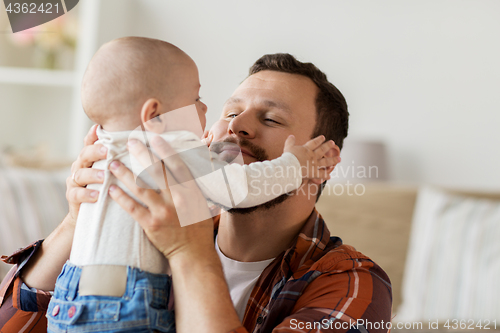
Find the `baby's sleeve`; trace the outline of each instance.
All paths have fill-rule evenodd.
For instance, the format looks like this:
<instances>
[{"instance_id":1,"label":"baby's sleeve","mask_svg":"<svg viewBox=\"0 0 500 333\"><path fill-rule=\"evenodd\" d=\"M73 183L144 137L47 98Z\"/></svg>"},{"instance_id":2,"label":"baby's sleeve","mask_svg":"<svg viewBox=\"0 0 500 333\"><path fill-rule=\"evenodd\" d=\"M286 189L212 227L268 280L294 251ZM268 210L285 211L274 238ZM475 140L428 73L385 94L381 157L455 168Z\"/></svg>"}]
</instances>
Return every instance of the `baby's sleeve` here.
<instances>
[{"instance_id":1,"label":"baby's sleeve","mask_svg":"<svg viewBox=\"0 0 500 333\"><path fill-rule=\"evenodd\" d=\"M269 161L255 162L248 165L230 164L225 166L224 169L233 200L233 207L240 208L247 208L256 206L262 204L299 188L302 182L302 178L300 162L292 153L286 152L281 157Z\"/></svg>"},{"instance_id":2,"label":"baby's sleeve","mask_svg":"<svg viewBox=\"0 0 500 333\"><path fill-rule=\"evenodd\" d=\"M193 179L197 184L206 198L224 208L247 208L260 205L299 188L302 182L301 166L299 161L293 153L285 152L278 158L269 161L255 162L248 165L243 165L235 163L229 164L221 159L218 154L209 150L194 134L184 131L171 132L169 137L162 135L178 153L191 172Z\"/></svg>"}]
</instances>

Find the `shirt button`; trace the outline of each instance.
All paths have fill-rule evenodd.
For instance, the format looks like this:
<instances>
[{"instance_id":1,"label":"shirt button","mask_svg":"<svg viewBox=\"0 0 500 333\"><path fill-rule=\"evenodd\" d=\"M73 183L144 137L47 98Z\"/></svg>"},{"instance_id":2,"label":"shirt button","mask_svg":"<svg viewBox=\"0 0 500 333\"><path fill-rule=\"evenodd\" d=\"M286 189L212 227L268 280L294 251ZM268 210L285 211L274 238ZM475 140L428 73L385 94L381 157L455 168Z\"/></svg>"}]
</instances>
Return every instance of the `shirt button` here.
<instances>
[{"instance_id":1,"label":"shirt button","mask_svg":"<svg viewBox=\"0 0 500 333\"><path fill-rule=\"evenodd\" d=\"M57 316L58 312L59 314L60 307L61 306L57 305L53 308L52 312L52 316Z\"/></svg>"},{"instance_id":2,"label":"shirt button","mask_svg":"<svg viewBox=\"0 0 500 333\"><path fill-rule=\"evenodd\" d=\"M69 318L71 318L75 315L76 309L76 307L75 306L71 306L69 310L68 309L68 314Z\"/></svg>"},{"instance_id":3,"label":"shirt button","mask_svg":"<svg viewBox=\"0 0 500 333\"><path fill-rule=\"evenodd\" d=\"M263 321L263 317L261 316L260 315L257 319L257 324L261 324Z\"/></svg>"}]
</instances>

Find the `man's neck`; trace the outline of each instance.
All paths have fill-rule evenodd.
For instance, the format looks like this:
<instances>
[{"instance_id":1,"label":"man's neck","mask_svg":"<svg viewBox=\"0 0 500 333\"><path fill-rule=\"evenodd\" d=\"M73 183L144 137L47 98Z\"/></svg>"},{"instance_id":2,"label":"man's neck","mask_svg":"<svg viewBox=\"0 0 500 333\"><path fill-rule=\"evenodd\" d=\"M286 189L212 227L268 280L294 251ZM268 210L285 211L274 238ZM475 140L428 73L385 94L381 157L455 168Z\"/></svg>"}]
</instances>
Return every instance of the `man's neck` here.
<instances>
[{"instance_id":1,"label":"man's neck","mask_svg":"<svg viewBox=\"0 0 500 333\"><path fill-rule=\"evenodd\" d=\"M221 215L218 233L218 243L221 250L226 256L234 260L248 262L254 262L274 258L290 247L312 211L314 206L314 201L307 200L302 196L295 195L289 198L284 202L270 209L259 209L249 214L225 213Z\"/></svg>"}]
</instances>

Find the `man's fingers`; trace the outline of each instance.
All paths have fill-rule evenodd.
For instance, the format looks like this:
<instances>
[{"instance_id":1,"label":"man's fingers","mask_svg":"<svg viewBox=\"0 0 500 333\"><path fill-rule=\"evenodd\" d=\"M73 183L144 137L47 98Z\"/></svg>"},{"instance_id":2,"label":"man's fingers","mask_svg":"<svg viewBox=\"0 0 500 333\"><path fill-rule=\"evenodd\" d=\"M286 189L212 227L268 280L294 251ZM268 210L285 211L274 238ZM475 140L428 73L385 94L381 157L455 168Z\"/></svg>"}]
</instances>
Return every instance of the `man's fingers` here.
<instances>
[{"instance_id":1,"label":"man's fingers","mask_svg":"<svg viewBox=\"0 0 500 333\"><path fill-rule=\"evenodd\" d=\"M148 209L143 206L129 196L121 189L115 185L111 185L109 190L109 194L111 198L121 206L128 214L132 216L133 219L137 221L142 225L141 222L149 220L151 213Z\"/></svg>"},{"instance_id":2,"label":"man's fingers","mask_svg":"<svg viewBox=\"0 0 500 333\"><path fill-rule=\"evenodd\" d=\"M162 200L161 198L155 190L148 189L141 187L136 184L134 176L132 172L121 163L117 161L113 161L110 165L110 169L114 176L118 179L135 195L144 203L149 206L153 204L157 203Z\"/></svg>"},{"instance_id":3,"label":"man's fingers","mask_svg":"<svg viewBox=\"0 0 500 333\"><path fill-rule=\"evenodd\" d=\"M141 142L135 139L133 139L128 141L128 148L131 154L135 155L134 156L144 168L146 168L159 161L158 157L157 157Z\"/></svg>"},{"instance_id":4,"label":"man's fingers","mask_svg":"<svg viewBox=\"0 0 500 333\"><path fill-rule=\"evenodd\" d=\"M325 141L325 137L324 135L320 135L320 136L308 141L304 146L314 151L315 150Z\"/></svg>"},{"instance_id":5,"label":"man's fingers","mask_svg":"<svg viewBox=\"0 0 500 333\"><path fill-rule=\"evenodd\" d=\"M88 168L92 166L94 162L101 160L106 158L107 154L107 148L102 145L98 144L99 145L93 145L85 146L82 150L77 160L73 163L72 168L72 173L79 169L84 168Z\"/></svg>"},{"instance_id":6,"label":"man's fingers","mask_svg":"<svg viewBox=\"0 0 500 333\"><path fill-rule=\"evenodd\" d=\"M156 137L150 141L153 148L162 159L165 165L171 173L174 178L176 183L183 183L194 179L190 171L186 165L178 155L176 151L164 140L160 137Z\"/></svg>"},{"instance_id":7,"label":"man's fingers","mask_svg":"<svg viewBox=\"0 0 500 333\"><path fill-rule=\"evenodd\" d=\"M96 131L98 125L96 124L92 126L87 134L84 139L84 145L86 146L94 144L98 139L98 137Z\"/></svg>"},{"instance_id":8,"label":"man's fingers","mask_svg":"<svg viewBox=\"0 0 500 333\"><path fill-rule=\"evenodd\" d=\"M155 183L155 189L164 189L168 188L168 184L166 174L161 160L159 160L157 156L141 142L135 139L128 142L128 148L133 157L142 165L143 169L132 164L134 174L137 178L137 184L142 187L147 188L151 188L142 180L142 175L146 172L152 177Z\"/></svg>"},{"instance_id":9,"label":"man's fingers","mask_svg":"<svg viewBox=\"0 0 500 333\"><path fill-rule=\"evenodd\" d=\"M331 149L335 146L335 144L333 140L328 140L330 141L325 142L322 144L316 149L314 151L316 158L318 159L322 157Z\"/></svg>"},{"instance_id":10,"label":"man's fingers","mask_svg":"<svg viewBox=\"0 0 500 333\"><path fill-rule=\"evenodd\" d=\"M83 169L78 169L71 178L71 181L75 183L74 185L83 187L89 184L96 184L103 183L104 177L104 171L102 170L87 168Z\"/></svg>"},{"instance_id":11,"label":"man's fingers","mask_svg":"<svg viewBox=\"0 0 500 333\"><path fill-rule=\"evenodd\" d=\"M90 203L94 203L98 200L99 192L95 190L92 190L80 187L75 187L70 189L69 189L66 195L67 200L70 202L74 202L83 203L83 202Z\"/></svg>"},{"instance_id":12,"label":"man's fingers","mask_svg":"<svg viewBox=\"0 0 500 333\"><path fill-rule=\"evenodd\" d=\"M164 159L170 156L170 155L174 155L177 153L164 139L159 136L155 136L157 137L152 138L150 143L156 154L160 159Z\"/></svg>"}]
</instances>

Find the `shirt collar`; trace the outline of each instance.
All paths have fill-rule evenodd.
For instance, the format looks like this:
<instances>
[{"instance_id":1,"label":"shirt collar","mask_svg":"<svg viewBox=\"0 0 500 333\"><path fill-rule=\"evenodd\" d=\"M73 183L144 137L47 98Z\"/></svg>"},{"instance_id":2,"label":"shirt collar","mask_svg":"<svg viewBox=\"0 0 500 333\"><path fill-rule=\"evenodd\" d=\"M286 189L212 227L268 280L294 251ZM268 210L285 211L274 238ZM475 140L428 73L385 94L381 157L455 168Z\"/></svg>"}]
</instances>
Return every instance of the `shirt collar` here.
<instances>
[{"instance_id":1,"label":"shirt collar","mask_svg":"<svg viewBox=\"0 0 500 333\"><path fill-rule=\"evenodd\" d=\"M289 274L300 275L302 270L307 271L311 263L315 261L315 256L322 255L330 240L330 233L323 219L315 207L297 236L292 246L286 250L281 265L281 269L284 276ZM342 242L340 238L334 236L333 240L336 246L340 246Z\"/></svg>"}]
</instances>

